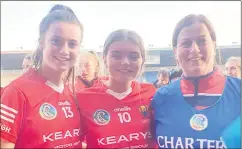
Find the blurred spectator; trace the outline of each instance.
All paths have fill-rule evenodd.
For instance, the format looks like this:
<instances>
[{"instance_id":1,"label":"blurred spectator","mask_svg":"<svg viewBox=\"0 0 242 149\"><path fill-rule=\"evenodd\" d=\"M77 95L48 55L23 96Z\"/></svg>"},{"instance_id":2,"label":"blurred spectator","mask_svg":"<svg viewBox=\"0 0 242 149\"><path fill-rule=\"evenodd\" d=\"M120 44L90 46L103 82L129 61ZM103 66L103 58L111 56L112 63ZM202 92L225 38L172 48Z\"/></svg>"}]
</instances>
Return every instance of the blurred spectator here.
<instances>
[{"instance_id":1,"label":"blurred spectator","mask_svg":"<svg viewBox=\"0 0 242 149\"><path fill-rule=\"evenodd\" d=\"M98 84L101 83L101 80L107 80L107 77L102 76L101 78L100 73L100 62L98 57L95 52L91 51L89 51L80 54L76 67L76 87L76 91L79 91L85 88L88 88Z\"/></svg>"},{"instance_id":2,"label":"blurred spectator","mask_svg":"<svg viewBox=\"0 0 242 149\"><path fill-rule=\"evenodd\" d=\"M172 82L176 80L181 77L182 73L182 70L180 69L172 69L170 72L170 79L169 77L170 82Z\"/></svg>"},{"instance_id":3,"label":"blurred spectator","mask_svg":"<svg viewBox=\"0 0 242 149\"><path fill-rule=\"evenodd\" d=\"M225 65L226 70L226 74L233 77L241 78L241 57L230 57L227 61Z\"/></svg>"},{"instance_id":4,"label":"blurred spectator","mask_svg":"<svg viewBox=\"0 0 242 149\"><path fill-rule=\"evenodd\" d=\"M166 85L169 83L169 70L166 68L161 68L158 73L157 75L157 79L153 84L156 88L160 88L161 86Z\"/></svg>"},{"instance_id":5,"label":"blurred spectator","mask_svg":"<svg viewBox=\"0 0 242 149\"><path fill-rule=\"evenodd\" d=\"M22 68L24 72L32 65L32 55L31 54L27 54L24 58L22 64Z\"/></svg>"}]
</instances>

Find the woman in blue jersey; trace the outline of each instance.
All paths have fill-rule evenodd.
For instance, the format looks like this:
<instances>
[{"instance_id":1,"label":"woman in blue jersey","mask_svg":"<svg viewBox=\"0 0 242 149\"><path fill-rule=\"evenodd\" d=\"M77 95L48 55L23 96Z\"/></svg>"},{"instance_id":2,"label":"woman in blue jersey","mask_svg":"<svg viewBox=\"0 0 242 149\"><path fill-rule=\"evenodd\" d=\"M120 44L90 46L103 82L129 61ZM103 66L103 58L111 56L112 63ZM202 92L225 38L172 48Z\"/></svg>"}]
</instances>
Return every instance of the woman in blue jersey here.
<instances>
[{"instance_id":1,"label":"woman in blue jersey","mask_svg":"<svg viewBox=\"0 0 242 149\"><path fill-rule=\"evenodd\" d=\"M221 140L222 133L227 126L240 115L240 84L241 80L236 78L228 77L222 74L215 64L216 48L216 34L210 21L203 15L197 15L191 14L180 20L176 26L173 36L172 43L176 60L183 72L182 77L168 85L161 88L157 91L152 101L152 107L154 111L155 127L155 137L160 148L221 148L226 147L225 143Z\"/></svg>"}]
</instances>

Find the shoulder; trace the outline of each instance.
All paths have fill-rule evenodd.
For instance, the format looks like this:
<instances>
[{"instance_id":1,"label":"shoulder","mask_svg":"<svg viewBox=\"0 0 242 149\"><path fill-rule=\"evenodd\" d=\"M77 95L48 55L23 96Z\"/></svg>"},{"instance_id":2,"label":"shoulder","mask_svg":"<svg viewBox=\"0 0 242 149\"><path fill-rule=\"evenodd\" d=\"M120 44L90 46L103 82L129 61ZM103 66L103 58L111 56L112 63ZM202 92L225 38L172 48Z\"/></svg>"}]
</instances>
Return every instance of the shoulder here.
<instances>
[{"instance_id":1,"label":"shoulder","mask_svg":"<svg viewBox=\"0 0 242 149\"><path fill-rule=\"evenodd\" d=\"M227 76L228 83L234 86L239 86L240 88L241 84L241 79L233 77Z\"/></svg>"},{"instance_id":2,"label":"shoulder","mask_svg":"<svg viewBox=\"0 0 242 149\"><path fill-rule=\"evenodd\" d=\"M156 90L153 84L147 83L140 83L140 87L143 89L146 89L152 91L156 91ZM137 83L137 82L136 81L136 83Z\"/></svg>"},{"instance_id":3,"label":"shoulder","mask_svg":"<svg viewBox=\"0 0 242 149\"><path fill-rule=\"evenodd\" d=\"M156 92L152 101L152 105L153 107L157 105L157 106L160 105L164 104L165 101L170 99L170 97L175 95L179 93L177 92L180 91L180 83L181 79L180 79L178 80L177 80L167 85L160 87Z\"/></svg>"},{"instance_id":4,"label":"shoulder","mask_svg":"<svg viewBox=\"0 0 242 149\"><path fill-rule=\"evenodd\" d=\"M233 90L237 93L238 93L240 97L241 87L241 79L228 76L227 77L227 81L225 85L227 86L231 86L229 87L233 89L231 90Z\"/></svg>"}]
</instances>

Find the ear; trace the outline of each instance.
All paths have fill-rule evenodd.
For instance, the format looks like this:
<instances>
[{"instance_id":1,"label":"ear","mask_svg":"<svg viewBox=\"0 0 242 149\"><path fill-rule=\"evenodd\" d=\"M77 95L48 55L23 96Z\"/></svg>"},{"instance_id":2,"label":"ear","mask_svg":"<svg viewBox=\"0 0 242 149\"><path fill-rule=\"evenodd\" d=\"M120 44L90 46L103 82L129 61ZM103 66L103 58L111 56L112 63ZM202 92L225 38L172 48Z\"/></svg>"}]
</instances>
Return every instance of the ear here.
<instances>
[{"instance_id":1,"label":"ear","mask_svg":"<svg viewBox=\"0 0 242 149\"><path fill-rule=\"evenodd\" d=\"M40 49L43 50L44 48L44 40L42 39L40 39L38 40Z\"/></svg>"},{"instance_id":2,"label":"ear","mask_svg":"<svg viewBox=\"0 0 242 149\"><path fill-rule=\"evenodd\" d=\"M174 54L174 58L178 67L179 67L179 63L178 59L177 48L175 47L173 48Z\"/></svg>"},{"instance_id":3,"label":"ear","mask_svg":"<svg viewBox=\"0 0 242 149\"><path fill-rule=\"evenodd\" d=\"M216 56L217 52L216 48L217 46L216 42L214 41L213 40L214 51L215 49L214 56Z\"/></svg>"},{"instance_id":4,"label":"ear","mask_svg":"<svg viewBox=\"0 0 242 149\"><path fill-rule=\"evenodd\" d=\"M107 69L107 56L103 56L103 59L104 65Z\"/></svg>"}]
</instances>

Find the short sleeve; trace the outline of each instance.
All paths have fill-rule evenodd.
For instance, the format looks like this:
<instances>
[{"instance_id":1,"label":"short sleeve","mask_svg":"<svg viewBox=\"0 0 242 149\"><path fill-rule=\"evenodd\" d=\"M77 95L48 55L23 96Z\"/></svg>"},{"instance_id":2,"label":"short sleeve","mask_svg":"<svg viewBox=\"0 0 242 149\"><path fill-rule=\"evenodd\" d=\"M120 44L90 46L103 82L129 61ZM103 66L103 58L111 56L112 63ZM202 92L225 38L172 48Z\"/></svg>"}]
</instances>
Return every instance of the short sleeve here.
<instances>
[{"instance_id":1,"label":"short sleeve","mask_svg":"<svg viewBox=\"0 0 242 149\"><path fill-rule=\"evenodd\" d=\"M160 106L164 103L164 99L166 98L164 98L166 90L166 87L162 87L158 89L155 93L153 98L151 102L151 108L155 110L157 106L159 109L159 105Z\"/></svg>"},{"instance_id":2,"label":"short sleeve","mask_svg":"<svg viewBox=\"0 0 242 149\"><path fill-rule=\"evenodd\" d=\"M0 110L1 130L1 139L3 139L7 141L12 143L16 143L16 141L20 132L21 126L22 128L22 123L24 110L25 98L22 92L10 85L9 84L1 93L1 106Z\"/></svg>"}]
</instances>

